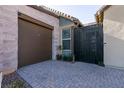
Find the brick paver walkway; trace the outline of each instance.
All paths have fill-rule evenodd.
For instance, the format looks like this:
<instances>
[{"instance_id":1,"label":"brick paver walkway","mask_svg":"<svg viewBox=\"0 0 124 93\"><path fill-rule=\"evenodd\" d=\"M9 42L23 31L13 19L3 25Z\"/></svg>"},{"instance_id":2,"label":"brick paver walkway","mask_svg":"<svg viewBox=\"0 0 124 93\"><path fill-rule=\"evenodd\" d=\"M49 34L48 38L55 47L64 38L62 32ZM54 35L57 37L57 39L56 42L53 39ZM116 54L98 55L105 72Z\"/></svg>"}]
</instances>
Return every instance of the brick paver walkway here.
<instances>
[{"instance_id":1,"label":"brick paver walkway","mask_svg":"<svg viewBox=\"0 0 124 93\"><path fill-rule=\"evenodd\" d=\"M124 87L124 70L115 69L111 68L97 66L97 65L80 62L72 63L55 61L45 61L47 62L43 62L36 64L28 66L26 66L22 68L17 71L19 75L27 81L31 86L36 88L39 87L46 87L50 88L51 87L58 88L62 87L60 88L81 88L86 87L91 88L91 87L95 88L106 87Z\"/></svg>"}]
</instances>

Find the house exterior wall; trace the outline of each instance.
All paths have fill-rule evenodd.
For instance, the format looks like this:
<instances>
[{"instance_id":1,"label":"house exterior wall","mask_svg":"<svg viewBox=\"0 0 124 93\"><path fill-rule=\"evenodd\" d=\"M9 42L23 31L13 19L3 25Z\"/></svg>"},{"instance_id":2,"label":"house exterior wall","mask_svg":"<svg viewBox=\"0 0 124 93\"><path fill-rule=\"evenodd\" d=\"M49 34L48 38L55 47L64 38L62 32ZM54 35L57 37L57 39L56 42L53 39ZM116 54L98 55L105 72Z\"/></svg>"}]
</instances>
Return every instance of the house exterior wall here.
<instances>
[{"instance_id":1,"label":"house exterior wall","mask_svg":"<svg viewBox=\"0 0 124 93\"><path fill-rule=\"evenodd\" d=\"M112 6L107 10L104 12L104 15L103 27L104 35L104 43L107 43L104 46L104 64L107 65L115 67L120 67L118 68L124 67L124 6L120 6L120 5L118 6Z\"/></svg>"},{"instance_id":2,"label":"house exterior wall","mask_svg":"<svg viewBox=\"0 0 124 93\"><path fill-rule=\"evenodd\" d=\"M6 74L12 72L16 70L18 65L18 12L22 13L38 20L48 24L52 26L54 26L54 28L52 36L52 59L55 60L56 58L56 46L58 46L60 42L59 41L59 36L60 31L59 24L59 19L55 17L49 15L34 9L28 6L21 6L17 5L19 6L0 6L0 72L4 72L4 74Z\"/></svg>"},{"instance_id":3,"label":"house exterior wall","mask_svg":"<svg viewBox=\"0 0 124 93\"><path fill-rule=\"evenodd\" d=\"M70 20L63 17L60 17L60 20L59 25L62 26L66 26L74 23Z\"/></svg>"}]
</instances>

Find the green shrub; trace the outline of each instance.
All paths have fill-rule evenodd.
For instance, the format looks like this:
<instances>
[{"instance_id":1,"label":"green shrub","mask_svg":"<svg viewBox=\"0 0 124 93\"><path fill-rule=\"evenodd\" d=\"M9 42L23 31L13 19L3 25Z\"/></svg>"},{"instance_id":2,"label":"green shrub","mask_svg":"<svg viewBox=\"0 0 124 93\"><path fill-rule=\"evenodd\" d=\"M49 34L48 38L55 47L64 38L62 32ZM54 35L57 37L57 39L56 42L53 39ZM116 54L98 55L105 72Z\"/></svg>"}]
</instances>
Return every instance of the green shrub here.
<instances>
[{"instance_id":1,"label":"green shrub","mask_svg":"<svg viewBox=\"0 0 124 93\"><path fill-rule=\"evenodd\" d=\"M25 88L24 82L20 80L16 80L10 83L10 84L5 87L9 88Z\"/></svg>"},{"instance_id":2,"label":"green shrub","mask_svg":"<svg viewBox=\"0 0 124 93\"><path fill-rule=\"evenodd\" d=\"M63 56L63 60L66 61L73 61L73 56Z\"/></svg>"}]
</instances>

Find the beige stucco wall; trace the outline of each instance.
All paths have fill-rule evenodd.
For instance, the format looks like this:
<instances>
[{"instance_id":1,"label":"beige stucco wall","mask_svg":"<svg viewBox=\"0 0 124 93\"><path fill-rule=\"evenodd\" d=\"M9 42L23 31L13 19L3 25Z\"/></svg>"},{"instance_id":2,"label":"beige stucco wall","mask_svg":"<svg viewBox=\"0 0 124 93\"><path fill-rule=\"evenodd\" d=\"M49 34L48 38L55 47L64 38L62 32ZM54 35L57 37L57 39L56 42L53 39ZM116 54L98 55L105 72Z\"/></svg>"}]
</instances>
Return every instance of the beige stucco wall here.
<instances>
[{"instance_id":1,"label":"beige stucco wall","mask_svg":"<svg viewBox=\"0 0 124 93\"><path fill-rule=\"evenodd\" d=\"M59 19L55 17L49 15L41 12L32 8L28 6L0 6L0 73L1 71L7 73L8 73L16 70L18 65L18 12L20 12L27 15L32 17L36 19L46 23L55 27L54 28L52 39L53 37L52 42L52 59L55 60L56 58L56 46L60 45L59 44Z\"/></svg>"},{"instance_id":2,"label":"beige stucco wall","mask_svg":"<svg viewBox=\"0 0 124 93\"><path fill-rule=\"evenodd\" d=\"M104 43L107 43L104 46L104 64L110 66L117 67L122 68L120 67L124 68L124 6L111 6L109 9L104 12L103 30L104 32Z\"/></svg>"}]
</instances>

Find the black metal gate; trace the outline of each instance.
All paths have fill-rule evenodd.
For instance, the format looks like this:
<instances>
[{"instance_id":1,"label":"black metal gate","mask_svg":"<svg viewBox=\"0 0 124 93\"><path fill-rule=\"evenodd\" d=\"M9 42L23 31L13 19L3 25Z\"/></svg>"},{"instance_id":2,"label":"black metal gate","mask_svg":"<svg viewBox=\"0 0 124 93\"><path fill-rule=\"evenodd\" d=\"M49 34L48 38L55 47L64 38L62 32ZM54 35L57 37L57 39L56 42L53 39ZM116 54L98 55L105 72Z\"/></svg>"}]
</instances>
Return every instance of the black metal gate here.
<instances>
[{"instance_id":1,"label":"black metal gate","mask_svg":"<svg viewBox=\"0 0 124 93\"><path fill-rule=\"evenodd\" d=\"M94 25L87 26L78 28L77 27L74 31L74 50L75 60L77 61L81 61L91 63L102 65L103 65L103 32L102 25L100 24L96 24Z\"/></svg>"}]
</instances>

